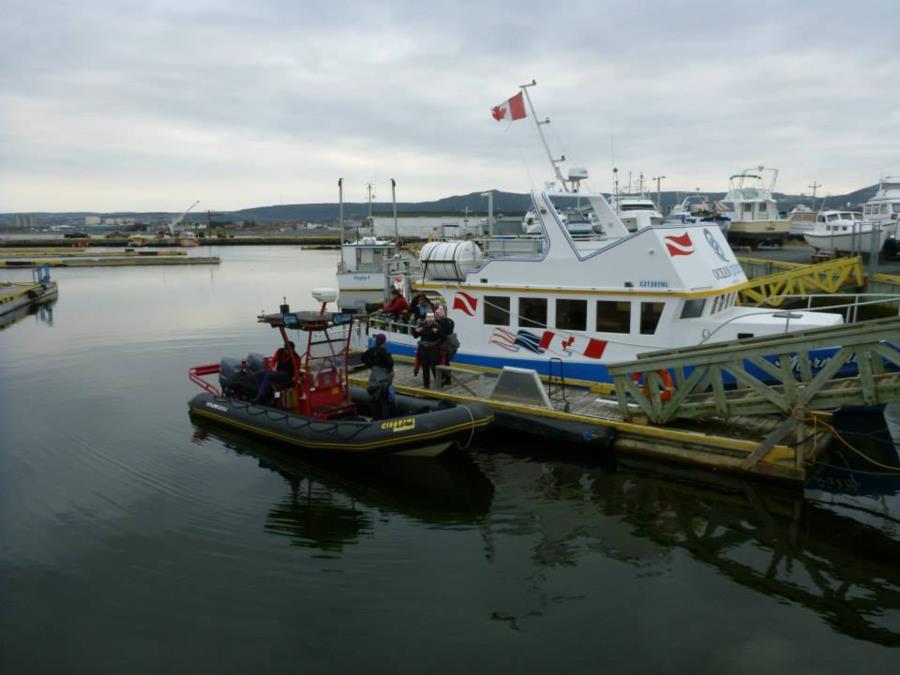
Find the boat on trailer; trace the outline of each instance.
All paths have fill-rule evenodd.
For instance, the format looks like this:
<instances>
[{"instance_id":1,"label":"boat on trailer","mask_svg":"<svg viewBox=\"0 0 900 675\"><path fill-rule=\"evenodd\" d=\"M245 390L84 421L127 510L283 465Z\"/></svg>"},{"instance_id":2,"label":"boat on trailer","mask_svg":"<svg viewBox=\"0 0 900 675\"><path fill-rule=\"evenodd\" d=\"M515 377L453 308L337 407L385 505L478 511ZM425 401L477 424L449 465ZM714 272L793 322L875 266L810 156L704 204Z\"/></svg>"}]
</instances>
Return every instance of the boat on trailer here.
<instances>
[{"instance_id":1,"label":"boat on trailer","mask_svg":"<svg viewBox=\"0 0 900 675\"><path fill-rule=\"evenodd\" d=\"M191 367L188 378L204 390L189 402L190 414L250 433L310 450L350 453L385 453L415 456L436 456L456 445L466 445L494 419L490 409L480 404L457 404L398 395L393 398L391 418L373 419L374 406L367 391L349 384L349 349L354 330L354 315L342 312L327 312L325 301L320 311L292 312L287 304L281 305L279 313L260 315L257 320L279 331L283 348L292 355L293 364L290 384L276 388L275 396L270 401L255 403L257 374L273 365L272 360L251 352L246 359L222 358L221 362ZM297 343L304 345L302 356L294 351L288 331L297 332ZM205 378L219 376L219 387Z\"/></svg>"}]
</instances>

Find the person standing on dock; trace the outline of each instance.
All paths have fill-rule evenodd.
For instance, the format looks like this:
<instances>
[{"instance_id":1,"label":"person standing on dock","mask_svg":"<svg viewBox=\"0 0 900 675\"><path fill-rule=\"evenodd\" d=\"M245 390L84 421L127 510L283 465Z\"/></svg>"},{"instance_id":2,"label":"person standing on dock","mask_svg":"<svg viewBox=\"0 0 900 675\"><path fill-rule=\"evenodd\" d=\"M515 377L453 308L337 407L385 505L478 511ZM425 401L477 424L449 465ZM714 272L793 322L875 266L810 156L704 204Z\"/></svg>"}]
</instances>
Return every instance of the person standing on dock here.
<instances>
[{"instance_id":1,"label":"person standing on dock","mask_svg":"<svg viewBox=\"0 0 900 675\"><path fill-rule=\"evenodd\" d=\"M423 384L426 389L430 388L431 378L437 376L436 367L440 362L440 346L443 340L440 329L433 315L423 321L413 330L413 334L418 340L416 364L413 374L417 374L417 369L421 368L423 375Z\"/></svg>"},{"instance_id":2,"label":"person standing on dock","mask_svg":"<svg viewBox=\"0 0 900 675\"><path fill-rule=\"evenodd\" d=\"M455 322L447 316L446 305L440 305L435 308L434 316L440 335L440 364L445 366L449 365L460 345L458 338L455 333ZM451 377L449 371L444 371L442 374L441 384L444 386L451 384Z\"/></svg>"},{"instance_id":3,"label":"person standing on dock","mask_svg":"<svg viewBox=\"0 0 900 675\"><path fill-rule=\"evenodd\" d=\"M361 358L363 363L371 369L367 389L371 400L373 415L376 419L383 419L391 416L391 393L394 374L394 364L392 356L385 346L386 337L383 333L379 333L374 336L374 345L364 352Z\"/></svg>"}]
</instances>

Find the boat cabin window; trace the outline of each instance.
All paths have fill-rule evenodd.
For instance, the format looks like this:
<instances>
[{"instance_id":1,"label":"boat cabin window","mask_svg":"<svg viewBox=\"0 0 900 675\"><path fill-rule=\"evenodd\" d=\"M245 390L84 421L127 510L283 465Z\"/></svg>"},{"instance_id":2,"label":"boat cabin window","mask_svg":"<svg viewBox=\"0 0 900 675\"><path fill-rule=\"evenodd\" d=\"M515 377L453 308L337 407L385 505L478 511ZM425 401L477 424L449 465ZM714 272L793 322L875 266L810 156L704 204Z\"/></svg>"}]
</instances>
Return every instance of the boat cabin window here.
<instances>
[{"instance_id":1,"label":"boat cabin window","mask_svg":"<svg viewBox=\"0 0 900 675\"><path fill-rule=\"evenodd\" d=\"M558 299L556 302L556 327L560 329L585 331L587 328L587 300L576 300Z\"/></svg>"},{"instance_id":2,"label":"boat cabin window","mask_svg":"<svg viewBox=\"0 0 900 675\"><path fill-rule=\"evenodd\" d=\"M765 204L759 204L758 211L759 215L764 217L767 216L768 211L767 209L767 205Z\"/></svg>"},{"instance_id":3,"label":"boat cabin window","mask_svg":"<svg viewBox=\"0 0 900 675\"><path fill-rule=\"evenodd\" d=\"M502 296L484 296L484 324L506 326L510 325L510 298Z\"/></svg>"},{"instance_id":4,"label":"boat cabin window","mask_svg":"<svg viewBox=\"0 0 900 675\"><path fill-rule=\"evenodd\" d=\"M752 203L744 203L742 206L743 213L746 214L750 214L752 213L753 205Z\"/></svg>"},{"instance_id":5,"label":"boat cabin window","mask_svg":"<svg viewBox=\"0 0 900 675\"><path fill-rule=\"evenodd\" d=\"M631 315L631 305L630 301L596 301L596 331L600 332L615 333L630 333Z\"/></svg>"},{"instance_id":6,"label":"boat cabin window","mask_svg":"<svg viewBox=\"0 0 900 675\"><path fill-rule=\"evenodd\" d=\"M900 214L900 203L893 203L892 205L893 213L898 214Z\"/></svg>"},{"instance_id":7,"label":"boat cabin window","mask_svg":"<svg viewBox=\"0 0 900 675\"><path fill-rule=\"evenodd\" d=\"M690 299L686 300L682 309L681 316L682 319L698 318L698 317L702 316L706 299L699 298L701 299Z\"/></svg>"},{"instance_id":8,"label":"boat cabin window","mask_svg":"<svg viewBox=\"0 0 900 675\"><path fill-rule=\"evenodd\" d=\"M733 212L734 210L734 206L733 202L722 202L722 206L724 211L729 212Z\"/></svg>"},{"instance_id":9,"label":"boat cabin window","mask_svg":"<svg viewBox=\"0 0 900 675\"><path fill-rule=\"evenodd\" d=\"M659 321L665 306L664 302L640 302L640 333L650 335L655 334Z\"/></svg>"},{"instance_id":10,"label":"boat cabin window","mask_svg":"<svg viewBox=\"0 0 900 675\"><path fill-rule=\"evenodd\" d=\"M520 327L526 327L531 326L545 328L547 325L547 298L520 297L518 315Z\"/></svg>"},{"instance_id":11,"label":"boat cabin window","mask_svg":"<svg viewBox=\"0 0 900 675\"><path fill-rule=\"evenodd\" d=\"M890 208L890 204L885 203L881 205L880 210L881 214L886 214L889 212Z\"/></svg>"}]
</instances>

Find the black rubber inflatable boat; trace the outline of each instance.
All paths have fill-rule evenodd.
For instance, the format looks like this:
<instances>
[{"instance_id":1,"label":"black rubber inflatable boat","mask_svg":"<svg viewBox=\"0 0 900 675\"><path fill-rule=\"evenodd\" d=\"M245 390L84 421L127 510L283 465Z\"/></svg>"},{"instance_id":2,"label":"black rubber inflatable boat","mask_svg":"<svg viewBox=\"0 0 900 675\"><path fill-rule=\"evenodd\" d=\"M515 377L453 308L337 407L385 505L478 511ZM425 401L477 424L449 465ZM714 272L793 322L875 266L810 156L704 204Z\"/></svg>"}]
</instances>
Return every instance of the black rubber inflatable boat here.
<instances>
[{"instance_id":1,"label":"black rubber inflatable boat","mask_svg":"<svg viewBox=\"0 0 900 675\"><path fill-rule=\"evenodd\" d=\"M364 414L369 411L369 395L363 388L351 387L351 397L360 414L349 418L316 419L268 406L206 393L197 394L189 403L190 413L228 426L307 449L364 453L393 453L417 456L436 456L456 445L467 447L477 433L494 419L490 409L480 404L461 405L397 395L394 404L395 417L384 419L367 419Z\"/></svg>"},{"instance_id":2,"label":"black rubber inflatable boat","mask_svg":"<svg viewBox=\"0 0 900 675\"><path fill-rule=\"evenodd\" d=\"M240 430L307 449L351 453L390 453L421 456L435 456L456 445L468 446L477 432L492 422L494 414L483 404L461 404L400 395L386 396L387 388L378 389L379 400L375 403L367 390L349 385L349 343L353 319L349 314L325 312L325 307L319 312L290 312L286 304L278 314L262 315L257 320L280 330L282 345L270 359L253 352L244 359L223 358L219 363L191 367L189 378L204 390L189 402L190 414ZM297 353L286 329L295 329L306 344L302 355ZM204 378L218 374L218 387Z\"/></svg>"}]
</instances>

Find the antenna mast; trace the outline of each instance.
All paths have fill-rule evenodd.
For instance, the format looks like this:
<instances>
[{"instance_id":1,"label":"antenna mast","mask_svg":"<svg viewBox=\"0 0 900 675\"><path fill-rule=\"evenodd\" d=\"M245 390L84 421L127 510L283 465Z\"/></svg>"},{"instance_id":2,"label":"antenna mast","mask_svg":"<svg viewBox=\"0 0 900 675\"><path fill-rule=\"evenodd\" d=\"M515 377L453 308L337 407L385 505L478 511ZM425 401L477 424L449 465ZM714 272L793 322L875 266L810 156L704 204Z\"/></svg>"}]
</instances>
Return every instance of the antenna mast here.
<instances>
[{"instance_id":1,"label":"antenna mast","mask_svg":"<svg viewBox=\"0 0 900 675\"><path fill-rule=\"evenodd\" d=\"M539 120L535 112L532 101L528 92L528 88L536 86L536 80L532 80L529 84L519 85L526 99L533 118L535 121L539 135L550 162L553 167L555 176L562 186L564 191L570 191L567 182L559 168L559 163L564 162L566 158L562 154L559 159L554 159L541 127L546 124L550 124L550 119Z\"/></svg>"}]
</instances>

